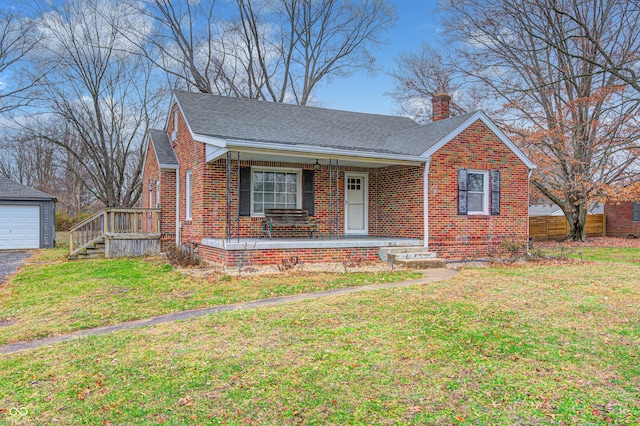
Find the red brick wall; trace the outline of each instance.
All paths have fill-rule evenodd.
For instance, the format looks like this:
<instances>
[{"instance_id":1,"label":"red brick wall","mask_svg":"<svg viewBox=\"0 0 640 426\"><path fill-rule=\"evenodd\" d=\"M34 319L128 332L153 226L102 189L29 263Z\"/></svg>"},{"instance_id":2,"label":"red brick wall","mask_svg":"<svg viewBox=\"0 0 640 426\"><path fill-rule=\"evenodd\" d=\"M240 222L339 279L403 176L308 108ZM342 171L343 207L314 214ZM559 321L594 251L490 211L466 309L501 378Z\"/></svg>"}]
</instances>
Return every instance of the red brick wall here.
<instances>
[{"instance_id":1,"label":"red brick wall","mask_svg":"<svg viewBox=\"0 0 640 426\"><path fill-rule=\"evenodd\" d=\"M155 207L155 197L157 189L155 185L156 180L158 179L160 174L159 167L153 146L153 145L149 139L142 178L142 208L151 208ZM152 179L154 183L153 191L149 192L148 188L150 179Z\"/></svg>"},{"instance_id":2,"label":"red brick wall","mask_svg":"<svg viewBox=\"0 0 640 426\"><path fill-rule=\"evenodd\" d=\"M206 260L218 264L224 264L228 266L256 266L277 264L281 264L284 259L288 260L293 256L297 256L300 262L311 263L332 262L336 262L340 263L353 261L357 262L362 261L374 261L379 260L378 255L378 248L345 248L337 249L333 248L321 249L282 249L231 251L205 246L199 246L199 255Z\"/></svg>"},{"instance_id":3,"label":"red brick wall","mask_svg":"<svg viewBox=\"0 0 640 426\"><path fill-rule=\"evenodd\" d=\"M370 210L370 221L374 226L370 228L370 235L377 236L415 238L423 238L424 203L422 202L423 196L423 179L424 167L420 166L409 167L399 166L393 166L381 169L372 174L374 184L370 186Z\"/></svg>"},{"instance_id":4,"label":"red brick wall","mask_svg":"<svg viewBox=\"0 0 640 426\"><path fill-rule=\"evenodd\" d=\"M632 210L633 206L633 202L625 202L618 204L605 204L604 211L606 218L607 236L625 237L632 236L640 237L640 221L633 221L633 214Z\"/></svg>"},{"instance_id":5,"label":"red brick wall","mask_svg":"<svg viewBox=\"0 0 640 426\"><path fill-rule=\"evenodd\" d=\"M502 240L526 242L528 237L528 168L493 133L483 122L477 121L435 153L432 157L429 172L429 248L445 258L486 257L490 247L497 248ZM483 215L457 215L457 174L459 168L482 170L500 169L501 177L501 212L499 216Z\"/></svg>"},{"instance_id":6,"label":"red brick wall","mask_svg":"<svg viewBox=\"0 0 640 426\"><path fill-rule=\"evenodd\" d=\"M160 219L161 247L162 251L166 251L171 246L176 244L176 197L175 193L176 183L176 171L172 170L160 170L160 206L161 212Z\"/></svg>"},{"instance_id":7,"label":"red brick wall","mask_svg":"<svg viewBox=\"0 0 640 426\"><path fill-rule=\"evenodd\" d=\"M160 188L160 206L161 211L160 220L161 244L161 250L165 251L171 245L175 245L175 232L176 228L175 213L175 188L176 184L175 179L177 173L173 170L160 170L152 143L149 140L146 156L145 167L143 171L142 184L143 182L142 205L143 208L156 208L156 196L158 189L156 185L159 178ZM153 191L148 190L149 179L153 179Z\"/></svg>"}]
</instances>

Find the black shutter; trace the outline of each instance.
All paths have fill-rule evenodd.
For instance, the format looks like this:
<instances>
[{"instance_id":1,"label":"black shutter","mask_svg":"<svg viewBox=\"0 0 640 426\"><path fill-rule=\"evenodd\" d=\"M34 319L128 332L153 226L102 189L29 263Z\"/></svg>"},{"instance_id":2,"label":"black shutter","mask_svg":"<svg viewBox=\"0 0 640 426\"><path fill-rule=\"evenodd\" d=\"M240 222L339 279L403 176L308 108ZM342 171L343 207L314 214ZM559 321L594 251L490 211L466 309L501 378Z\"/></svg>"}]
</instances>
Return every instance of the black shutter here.
<instances>
[{"instance_id":1,"label":"black shutter","mask_svg":"<svg viewBox=\"0 0 640 426\"><path fill-rule=\"evenodd\" d=\"M468 211L468 201L467 180L468 176L467 169L459 169L458 172L458 215L466 215Z\"/></svg>"},{"instance_id":2,"label":"black shutter","mask_svg":"<svg viewBox=\"0 0 640 426\"><path fill-rule=\"evenodd\" d=\"M500 170L491 170L491 215L500 215Z\"/></svg>"},{"instance_id":3,"label":"black shutter","mask_svg":"<svg viewBox=\"0 0 640 426\"><path fill-rule=\"evenodd\" d=\"M634 202L632 206L632 220L635 221L640 221L640 202Z\"/></svg>"},{"instance_id":4,"label":"black shutter","mask_svg":"<svg viewBox=\"0 0 640 426\"><path fill-rule=\"evenodd\" d=\"M250 216L251 212L251 167L241 167L240 170L239 210L239 216Z\"/></svg>"},{"instance_id":5,"label":"black shutter","mask_svg":"<svg viewBox=\"0 0 640 426\"><path fill-rule=\"evenodd\" d=\"M302 208L308 211L308 216L314 216L314 170L303 170L302 181L303 194L302 203Z\"/></svg>"}]
</instances>

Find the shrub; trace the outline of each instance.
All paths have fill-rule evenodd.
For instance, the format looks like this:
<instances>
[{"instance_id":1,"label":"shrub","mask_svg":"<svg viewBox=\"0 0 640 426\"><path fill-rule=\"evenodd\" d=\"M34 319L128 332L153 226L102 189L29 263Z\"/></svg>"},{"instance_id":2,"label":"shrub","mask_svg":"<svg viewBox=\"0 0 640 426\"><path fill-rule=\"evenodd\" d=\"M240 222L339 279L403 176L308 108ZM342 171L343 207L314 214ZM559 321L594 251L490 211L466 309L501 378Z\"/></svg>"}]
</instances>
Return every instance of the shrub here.
<instances>
[{"instance_id":1,"label":"shrub","mask_svg":"<svg viewBox=\"0 0 640 426\"><path fill-rule=\"evenodd\" d=\"M64 232L70 230L74 226L85 220L90 217L94 213L90 211L85 212L75 215L70 215L66 212L60 210L56 210L56 230Z\"/></svg>"},{"instance_id":2,"label":"shrub","mask_svg":"<svg viewBox=\"0 0 640 426\"><path fill-rule=\"evenodd\" d=\"M180 247L172 246L167 250L166 254L167 258L171 264L184 267L189 267L200 266L202 262L198 255L196 250L192 250L188 245L183 245Z\"/></svg>"}]
</instances>

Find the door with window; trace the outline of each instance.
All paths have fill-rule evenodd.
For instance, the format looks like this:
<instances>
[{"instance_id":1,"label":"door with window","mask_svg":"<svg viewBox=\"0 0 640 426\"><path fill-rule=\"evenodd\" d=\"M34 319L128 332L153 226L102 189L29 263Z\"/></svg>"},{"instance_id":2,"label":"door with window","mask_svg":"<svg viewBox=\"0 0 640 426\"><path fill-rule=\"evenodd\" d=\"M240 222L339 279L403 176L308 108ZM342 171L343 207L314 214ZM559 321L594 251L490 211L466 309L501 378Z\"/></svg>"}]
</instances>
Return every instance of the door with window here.
<instances>
[{"instance_id":1,"label":"door with window","mask_svg":"<svg viewBox=\"0 0 640 426\"><path fill-rule=\"evenodd\" d=\"M347 173L345 175L345 234L349 234L368 235L368 224L367 175L363 173Z\"/></svg>"}]
</instances>

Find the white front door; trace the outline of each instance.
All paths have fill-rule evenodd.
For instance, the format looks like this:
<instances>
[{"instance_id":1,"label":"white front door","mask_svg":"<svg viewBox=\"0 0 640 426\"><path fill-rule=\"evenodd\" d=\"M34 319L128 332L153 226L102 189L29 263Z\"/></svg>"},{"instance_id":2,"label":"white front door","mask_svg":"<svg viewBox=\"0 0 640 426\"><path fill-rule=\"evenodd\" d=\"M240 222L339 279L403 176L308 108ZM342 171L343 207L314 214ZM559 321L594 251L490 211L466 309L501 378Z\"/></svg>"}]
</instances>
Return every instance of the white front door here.
<instances>
[{"instance_id":1,"label":"white front door","mask_svg":"<svg viewBox=\"0 0 640 426\"><path fill-rule=\"evenodd\" d=\"M368 225L367 174L363 173L355 173L345 172L345 234L351 234L368 235Z\"/></svg>"}]
</instances>

